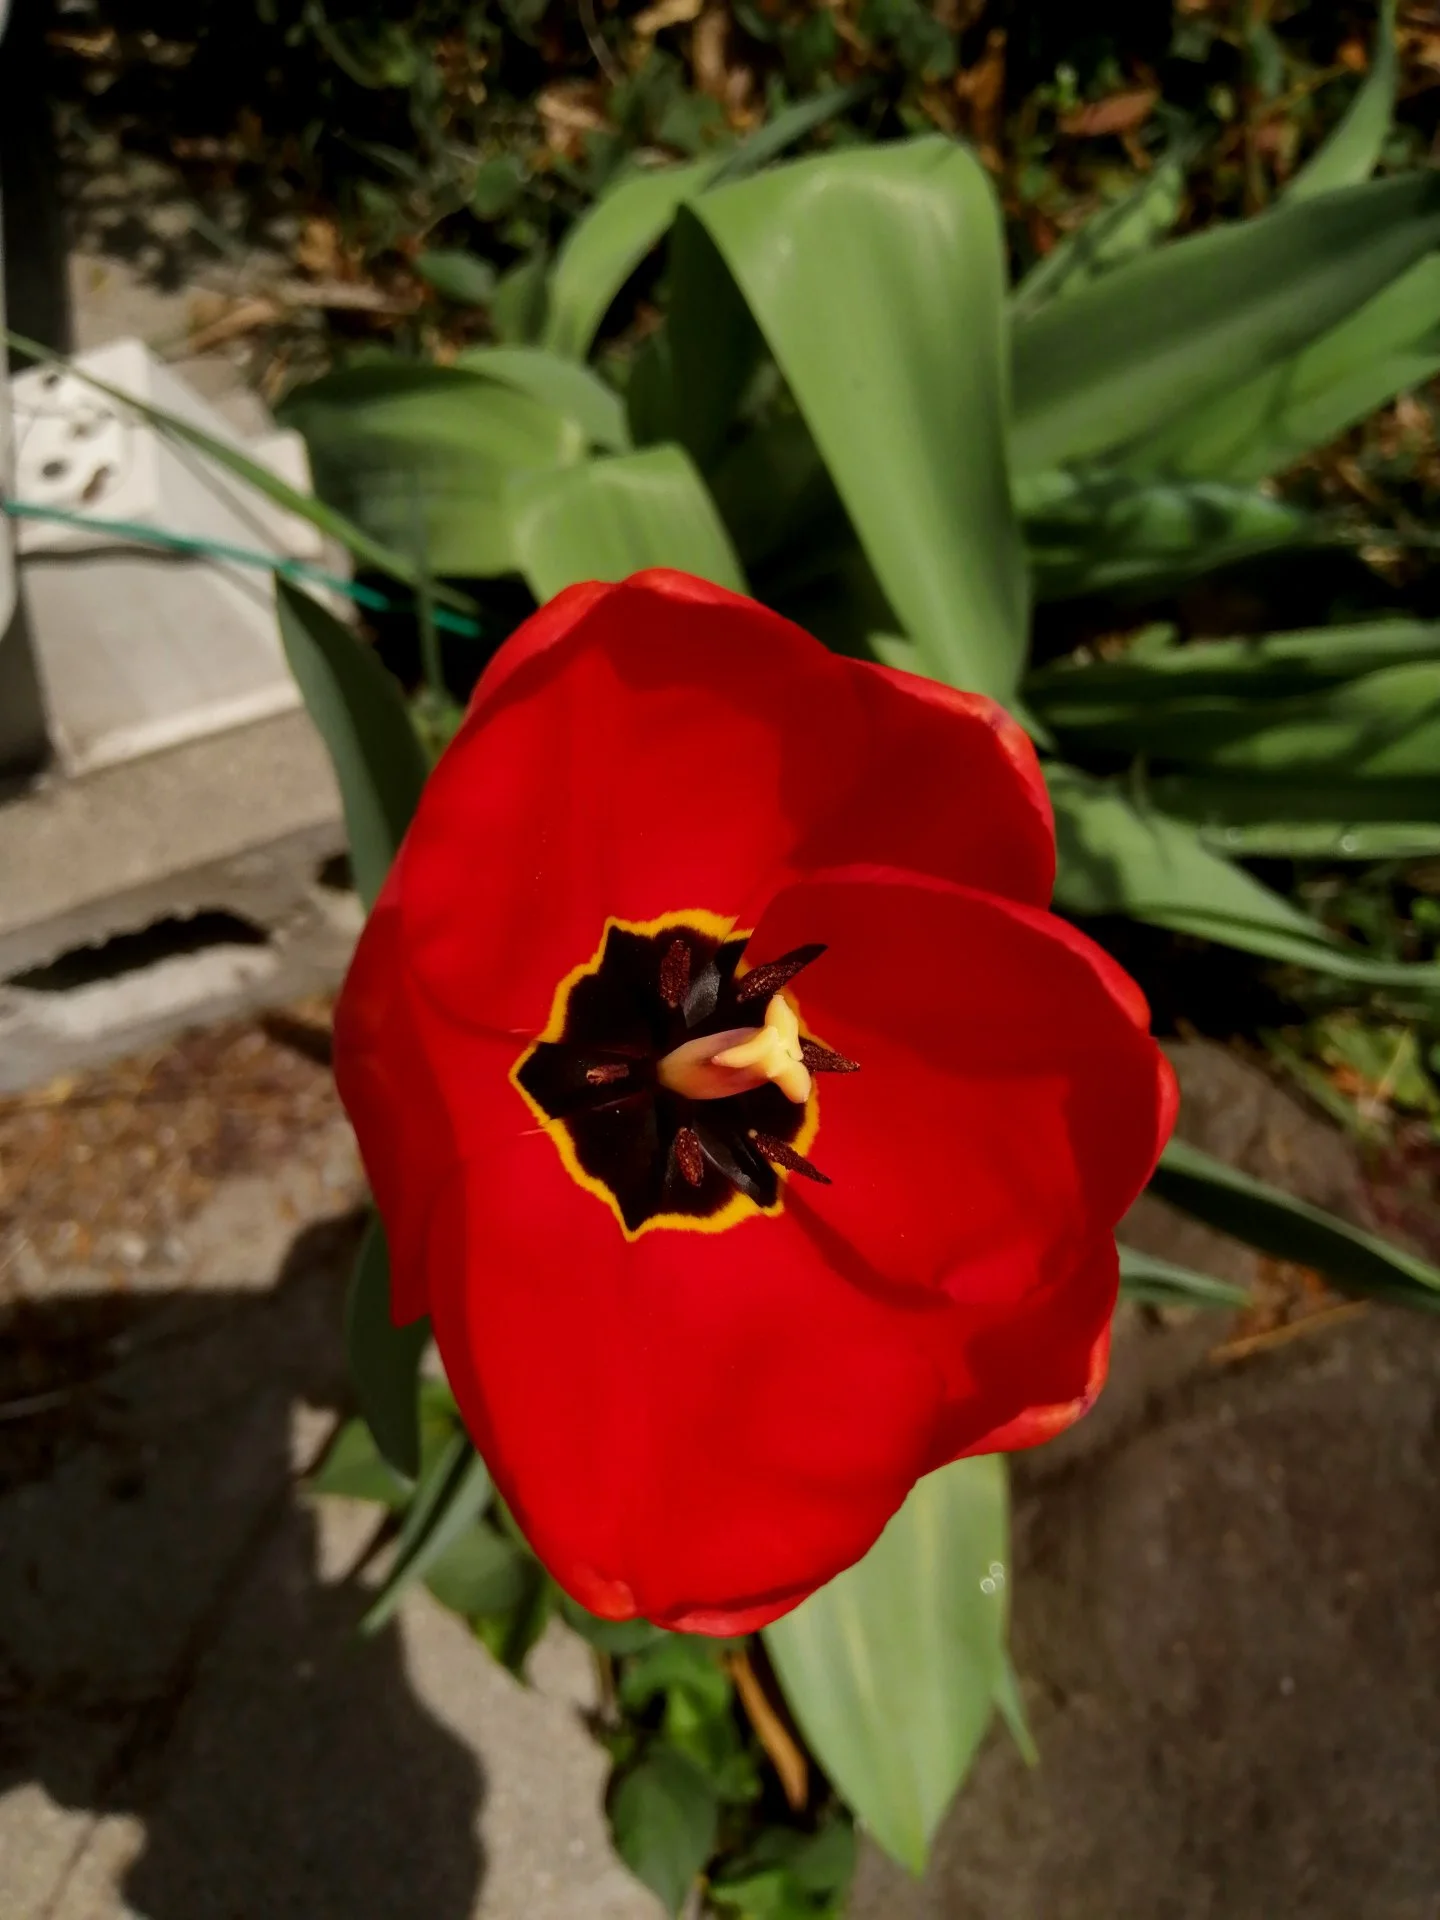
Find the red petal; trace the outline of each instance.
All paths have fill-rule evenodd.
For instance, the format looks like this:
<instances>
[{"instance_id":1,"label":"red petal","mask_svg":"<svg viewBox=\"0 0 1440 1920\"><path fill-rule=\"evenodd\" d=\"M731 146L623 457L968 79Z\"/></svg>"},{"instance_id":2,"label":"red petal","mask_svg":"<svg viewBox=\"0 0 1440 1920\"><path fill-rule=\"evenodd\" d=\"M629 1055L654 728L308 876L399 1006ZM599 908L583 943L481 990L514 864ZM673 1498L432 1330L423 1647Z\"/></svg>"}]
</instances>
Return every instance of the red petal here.
<instances>
[{"instance_id":1,"label":"red petal","mask_svg":"<svg viewBox=\"0 0 1440 1920\"><path fill-rule=\"evenodd\" d=\"M868 1265L898 1284L943 1289L955 1300L976 1305L1017 1299L1113 1226L1145 1183L1173 1117L1169 1068L1142 1024L1145 1003L1121 970L1086 939L1050 914L940 882L874 869L851 869L795 883L767 909L749 950L757 964L808 940L827 942L827 951L795 983L794 994L806 1023L825 1044L860 1062L859 1074L821 1080L819 1132L810 1155L834 1183L822 1189L788 1184L787 1206L848 1243Z\"/></svg>"},{"instance_id":2,"label":"red petal","mask_svg":"<svg viewBox=\"0 0 1440 1920\"><path fill-rule=\"evenodd\" d=\"M439 1346L468 1425L533 1545L560 1583L587 1607L615 1618L633 1614L696 1632L740 1631L776 1616L868 1549L933 1451L940 1381L900 1314L837 1276L785 1218L755 1218L719 1233L655 1230L627 1243L606 1207L568 1179L548 1138L534 1137L469 1165L438 1206L430 1254L432 1303Z\"/></svg>"},{"instance_id":3,"label":"red petal","mask_svg":"<svg viewBox=\"0 0 1440 1920\"><path fill-rule=\"evenodd\" d=\"M404 899L408 947L420 977L452 1018L525 1034L544 1026L557 982L596 951L607 916L641 921L696 908L743 924L794 871L842 859L873 858L968 879L1036 900L1048 891L1052 845L1026 753L992 705L833 656L798 629L749 600L679 575L650 574L613 588L576 589L509 640L479 686L470 718L427 788L412 832Z\"/></svg>"}]
</instances>

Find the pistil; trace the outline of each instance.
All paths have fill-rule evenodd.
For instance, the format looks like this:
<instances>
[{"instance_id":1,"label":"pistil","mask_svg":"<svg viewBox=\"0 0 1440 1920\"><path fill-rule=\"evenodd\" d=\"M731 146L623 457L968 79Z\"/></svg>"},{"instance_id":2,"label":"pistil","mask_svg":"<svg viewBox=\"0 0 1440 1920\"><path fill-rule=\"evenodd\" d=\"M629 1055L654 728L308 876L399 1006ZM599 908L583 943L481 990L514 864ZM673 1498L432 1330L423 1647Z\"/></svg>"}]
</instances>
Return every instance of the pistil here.
<instances>
[{"instance_id":1,"label":"pistil","mask_svg":"<svg viewBox=\"0 0 1440 1920\"><path fill-rule=\"evenodd\" d=\"M794 1104L801 1105L808 1099L812 1084L810 1072L804 1061L798 1019L782 993L775 993L767 1004L764 1026L731 1029L684 1043L658 1061L657 1078L669 1091L694 1100L725 1099L772 1082Z\"/></svg>"}]
</instances>

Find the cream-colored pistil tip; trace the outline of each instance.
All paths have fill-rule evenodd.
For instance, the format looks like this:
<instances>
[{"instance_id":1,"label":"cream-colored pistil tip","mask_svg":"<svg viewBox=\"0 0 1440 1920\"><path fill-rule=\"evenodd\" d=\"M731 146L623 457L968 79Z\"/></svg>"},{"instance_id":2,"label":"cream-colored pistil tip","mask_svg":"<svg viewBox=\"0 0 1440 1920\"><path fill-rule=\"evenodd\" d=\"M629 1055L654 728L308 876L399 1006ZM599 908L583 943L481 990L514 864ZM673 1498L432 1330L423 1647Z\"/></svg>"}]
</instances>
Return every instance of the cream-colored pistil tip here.
<instances>
[{"instance_id":1,"label":"cream-colored pistil tip","mask_svg":"<svg viewBox=\"0 0 1440 1920\"><path fill-rule=\"evenodd\" d=\"M777 993L768 1003L763 1027L734 1029L685 1043L658 1062L657 1077L663 1086L692 1099L726 1098L772 1081L791 1102L802 1105L809 1097L813 1080L802 1056L798 1018L783 994Z\"/></svg>"}]
</instances>

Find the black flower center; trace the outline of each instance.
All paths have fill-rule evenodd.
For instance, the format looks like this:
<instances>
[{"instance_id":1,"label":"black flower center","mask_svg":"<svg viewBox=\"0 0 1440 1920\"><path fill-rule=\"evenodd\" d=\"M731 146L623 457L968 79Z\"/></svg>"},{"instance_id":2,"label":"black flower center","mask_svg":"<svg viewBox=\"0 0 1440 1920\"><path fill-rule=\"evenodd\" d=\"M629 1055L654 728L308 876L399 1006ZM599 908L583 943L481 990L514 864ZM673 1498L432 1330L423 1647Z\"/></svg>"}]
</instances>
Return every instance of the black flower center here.
<instances>
[{"instance_id":1,"label":"black flower center","mask_svg":"<svg viewBox=\"0 0 1440 1920\"><path fill-rule=\"evenodd\" d=\"M818 1098L812 1087L804 1102L790 1098L771 1080L725 1097L694 1098L661 1079L661 1064L691 1043L765 1023L767 1003L823 949L810 947L740 971L749 934L734 931L713 915L694 911L639 925L609 920L598 954L559 985L546 1031L517 1061L511 1077L555 1142L571 1175L613 1207L628 1237L657 1226L718 1231L758 1212L779 1212L786 1171L825 1181L805 1156L819 1128ZM809 1072L851 1070L853 1065L807 1036L797 1043Z\"/></svg>"}]
</instances>

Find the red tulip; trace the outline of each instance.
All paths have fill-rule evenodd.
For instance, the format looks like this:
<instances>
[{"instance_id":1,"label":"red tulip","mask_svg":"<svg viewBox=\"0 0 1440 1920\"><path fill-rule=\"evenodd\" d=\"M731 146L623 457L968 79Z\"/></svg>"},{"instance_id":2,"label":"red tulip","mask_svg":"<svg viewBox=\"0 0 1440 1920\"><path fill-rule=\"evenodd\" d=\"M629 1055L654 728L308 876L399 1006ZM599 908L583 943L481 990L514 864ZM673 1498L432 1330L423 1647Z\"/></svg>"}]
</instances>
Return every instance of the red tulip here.
<instances>
[{"instance_id":1,"label":"red tulip","mask_svg":"<svg viewBox=\"0 0 1440 1920\"><path fill-rule=\"evenodd\" d=\"M531 1543L562 1587L595 1613L701 1632L738 1633L773 1619L865 1553L918 1477L961 1455L1029 1446L1074 1422L1102 1385L1118 1271L1112 1230L1147 1178L1173 1121L1174 1086L1137 987L1105 953L1047 910L1055 848L1046 790L1028 739L991 701L832 653L760 605L674 572L565 591L501 647L433 778L361 942L336 1014L336 1071L390 1239L396 1321L428 1313L466 1424Z\"/></svg>"}]
</instances>

